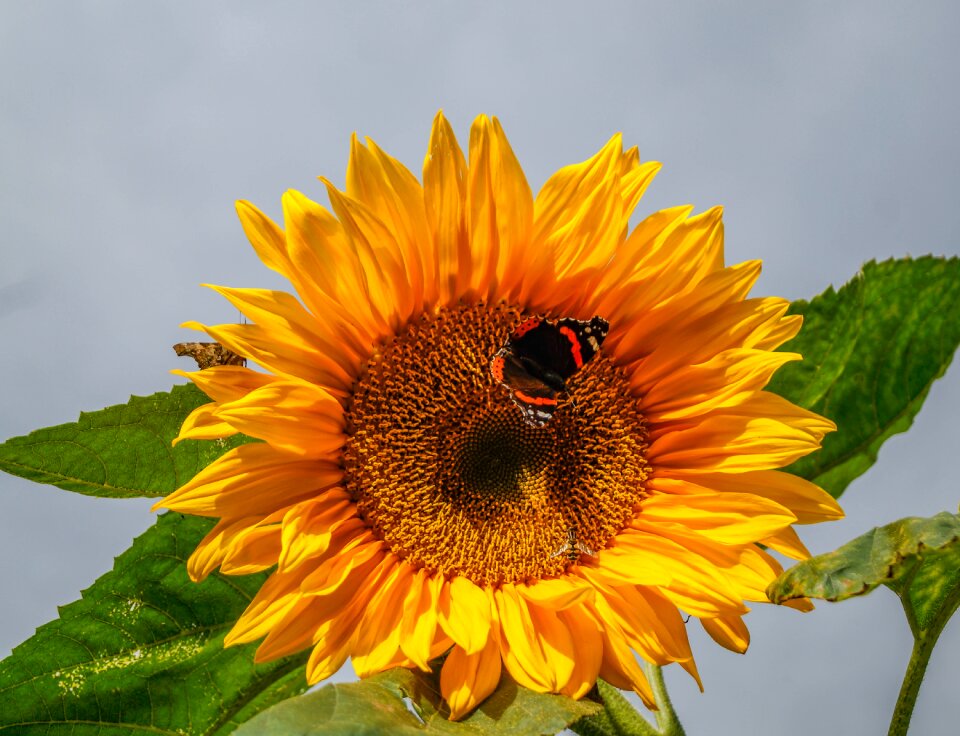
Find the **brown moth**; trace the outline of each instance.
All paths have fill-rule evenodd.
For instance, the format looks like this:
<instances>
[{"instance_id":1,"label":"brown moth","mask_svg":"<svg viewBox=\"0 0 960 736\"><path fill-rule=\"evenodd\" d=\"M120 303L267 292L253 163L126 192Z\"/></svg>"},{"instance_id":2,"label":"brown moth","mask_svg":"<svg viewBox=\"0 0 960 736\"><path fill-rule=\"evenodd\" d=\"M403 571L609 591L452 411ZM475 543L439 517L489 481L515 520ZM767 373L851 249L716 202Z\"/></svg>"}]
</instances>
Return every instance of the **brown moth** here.
<instances>
[{"instance_id":1,"label":"brown moth","mask_svg":"<svg viewBox=\"0 0 960 736\"><path fill-rule=\"evenodd\" d=\"M179 357L189 356L193 358L201 370L215 366L228 365L242 366L246 364L246 360L239 355L227 349L218 342L189 342L175 344L173 348Z\"/></svg>"}]
</instances>

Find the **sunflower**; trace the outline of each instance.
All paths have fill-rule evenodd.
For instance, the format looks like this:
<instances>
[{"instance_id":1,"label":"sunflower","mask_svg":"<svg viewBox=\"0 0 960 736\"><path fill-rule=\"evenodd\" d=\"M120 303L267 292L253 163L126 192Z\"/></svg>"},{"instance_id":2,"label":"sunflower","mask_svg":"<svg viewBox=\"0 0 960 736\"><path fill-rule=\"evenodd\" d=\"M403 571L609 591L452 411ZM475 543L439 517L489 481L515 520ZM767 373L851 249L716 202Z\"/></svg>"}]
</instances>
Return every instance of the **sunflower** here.
<instances>
[{"instance_id":1,"label":"sunflower","mask_svg":"<svg viewBox=\"0 0 960 736\"><path fill-rule=\"evenodd\" d=\"M592 159L559 169L534 197L497 118L476 118L465 157L442 113L433 124L421 182L371 141L353 138L344 192L324 178L329 209L292 190L283 196L283 228L246 201L237 205L243 228L262 262L288 279L297 293L211 286L241 310L250 323L209 326L187 323L263 369L220 365L187 375L212 400L186 418L178 439L214 440L241 432L258 440L232 449L156 506L220 519L189 559L189 575L198 581L217 568L229 575L275 569L227 637L226 645L262 640L255 657L261 662L312 647L306 671L310 684L328 678L350 658L360 678L397 666L425 669L444 654L439 683L454 719L463 717L492 692L504 670L526 688L581 698L600 677L653 705L653 694L637 658L660 666L676 661L700 683L681 611L697 619L716 643L741 653L750 641L742 617L781 569L766 547L798 559L808 554L791 525L838 518L843 514L828 493L778 469L815 450L835 424L762 389L776 369L800 355L773 351L799 331L801 317L785 315L789 303L780 298L746 298L760 271L759 260L725 267L720 207L693 216L691 206L661 210L629 230L628 219L659 168L613 137ZM491 362L531 319L546 326L609 324L609 332L593 357L547 393L552 417L535 423L518 408L519 394L494 379Z\"/></svg>"}]
</instances>

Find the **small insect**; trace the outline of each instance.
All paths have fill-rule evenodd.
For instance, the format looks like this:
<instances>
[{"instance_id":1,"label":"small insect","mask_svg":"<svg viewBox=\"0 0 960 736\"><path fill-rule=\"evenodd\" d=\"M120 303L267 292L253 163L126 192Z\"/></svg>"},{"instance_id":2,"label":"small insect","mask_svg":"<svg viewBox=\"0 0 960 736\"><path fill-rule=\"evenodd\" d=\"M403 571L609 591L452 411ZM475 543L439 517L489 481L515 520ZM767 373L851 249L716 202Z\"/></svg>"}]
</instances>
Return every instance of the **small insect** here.
<instances>
[{"instance_id":1,"label":"small insect","mask_svg":"<svg viewBox=\"0 0 960 736\"><path fill-rule=\"evenodd\" d=\"M598 352L609 329L609 322L596 315L589 322L566 317L553 321L538 317L527 319L516 328L504 345L492 358L490 371L494 380L510 390L512 401L522 410L525 421L532 426L541 427L552 417L558 406L557 396L566 390L566 381L572 376Z\"/></svg>"},{"instance_id":2,"label":"small insect","mask_svg":"<svg viewBox=\"0 0 960 736\"><path fill-rule=\"evenodd\" d=\"M241 356L229 350L219 343L215 342L191 342L174 344L173 348L178 356L184 357L188 356L194 358L200 369L204 369L215 366L224 365L232 365L241 366L246 365L246 360Z\"/></svg>"},{"instance_id":3,"label":"small insect","mask_svg":"<svg viewBox=\"0 0 960 736\"><path fill-rule=\"evenodd\" d=\"M550 555L550 560L561 555L565 555L570 563L574 563L578 561L583 554L596 558L596 553L577 539L576 529L572 527L567 529L567 538L565 543L560 548Z\"/></svg>"}]
</instances>

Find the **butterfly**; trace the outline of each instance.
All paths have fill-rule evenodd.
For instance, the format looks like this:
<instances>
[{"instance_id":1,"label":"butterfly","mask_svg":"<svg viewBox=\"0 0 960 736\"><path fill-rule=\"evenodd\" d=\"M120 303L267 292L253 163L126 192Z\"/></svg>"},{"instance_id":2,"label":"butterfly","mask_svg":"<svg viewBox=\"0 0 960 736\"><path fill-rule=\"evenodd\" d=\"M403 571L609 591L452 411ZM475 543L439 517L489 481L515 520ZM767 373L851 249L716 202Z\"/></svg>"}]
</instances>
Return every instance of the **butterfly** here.
<instances>
[{"instance_id":1,"label":"butterfly","mask_svg":"<svg viewBox=\"0 0 960 736\"><path fill-rule=\"evenodd\" d=\"M492 378L512 392L511 398L523 413L525 421L532 426L541 427L553 416L558 404L557 395L566 390L566 381L598 352L609 329L608 321L595 315L589 322L570 318L562 318L555 321L540 317L529 318L517 327L500 350L492 358L490 367Z\"/></svg>"}]
</instances>

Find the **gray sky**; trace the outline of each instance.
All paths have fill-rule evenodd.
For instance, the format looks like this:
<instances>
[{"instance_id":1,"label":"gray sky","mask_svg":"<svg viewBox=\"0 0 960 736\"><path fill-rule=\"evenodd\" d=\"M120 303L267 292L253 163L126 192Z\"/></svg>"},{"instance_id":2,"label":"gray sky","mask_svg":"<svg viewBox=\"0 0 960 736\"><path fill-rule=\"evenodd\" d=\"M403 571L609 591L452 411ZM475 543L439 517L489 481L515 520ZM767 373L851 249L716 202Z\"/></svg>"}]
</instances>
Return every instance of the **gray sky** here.
<instances>
[{"instance_id":1,"label":"gray sky","mask_svg":"<svg viewBox=\"0 0 960 736\"><path fill-rule=\"evenodd\" d=\"M320 173L342 184L351 131L370 136L418 173L434 112L443 107L464 142L471 119L481 111L499 116L534 189L557 167L592 155L615 130L665 167L639 208L644 213L674 204L725 205L728 262L762 257L765 271L756 292L806 298L847 280L865 259L960 252L960 161L956 3L713 3L679 8L626 2L525 4L502 2L233 3L7 3L0 24L0 339L0 439L77 418L77 414L170 388L178 361L169 346L195 335L176 326L188 318L210 323L236 320L236 311L198 283L284 288L251 251L234 216L233 200L246 197L274 215L287 187L321 199ZM701 696L683 672L667 673L687 733L884 733L911 645L897 598L882 591L807 615L765 606L748 616L754 643L745 658L723 651L690 627L706 693ZM112 559L154 521L146 502L97 500L0 475L0 575L5 593L0 615L0 657L112 566ZM960 379L956 367L934 389L912 432L887 443L876 466L844 494L847 520L807 531L804 537L814 552L827 551L871 527L902 517L956 509L957 416L960 412ZM921 692L912 734L955 734L960 627L954 620L945 632Z\"/></svg>"}]
</instances>

